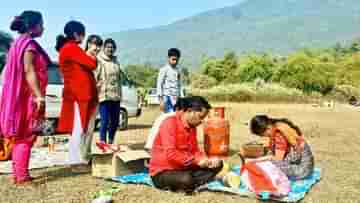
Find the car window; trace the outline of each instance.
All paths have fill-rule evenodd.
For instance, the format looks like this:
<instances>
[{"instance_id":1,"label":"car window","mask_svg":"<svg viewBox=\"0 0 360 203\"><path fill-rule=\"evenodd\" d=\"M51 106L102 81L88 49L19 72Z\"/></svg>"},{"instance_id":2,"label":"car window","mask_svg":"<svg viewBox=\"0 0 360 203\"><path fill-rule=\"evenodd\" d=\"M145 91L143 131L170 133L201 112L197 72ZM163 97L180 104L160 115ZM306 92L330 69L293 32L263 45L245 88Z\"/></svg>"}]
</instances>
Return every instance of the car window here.
<instances>
[{"instance_id":1,"label":"car window","mask_svg":"<svg viewBox=\"0 0 360 203\"><path fill-rule=\"evenodd\" d=\"M150 89L148 94L151 95L156 95L156 89Z\"/></svg>"},{"instance_id":2,"label":"car window","mask_svg":"<svg viewBox=\"0 0 360 203\"><path fill-rule=\"evenodd\" d=\"M129 80L125 73L123 71L119 72L121 73L121 79L122 81L121 82L123 86L131 86L132 84Z\"/></svg>"},{"instance_id":3,"label":"car window","mask_svg":"<svg viewBox=\"0 0 360 203\"><path fill-rule=\"evenodd\" d=\"M59 72L58 66L54 64L50 65L49 64L48 71L48 83L51 84L55 85L59 85L63 84L63 80ZM2 83L2 78L3 74L0 74L0 86Z\"/></svg>"},{"instance_id":4,"label":"car window","mask_svg":"<svg viewBox=\"0 0 360 203\"><path fill-rule=\"evenodd\" d=\"M59 85L63 84L63 80L59 72L58 66L54 64L53 64L48 67L48 79L49 79L48 83L54 85Z\"/></svg>"}]
</instances>

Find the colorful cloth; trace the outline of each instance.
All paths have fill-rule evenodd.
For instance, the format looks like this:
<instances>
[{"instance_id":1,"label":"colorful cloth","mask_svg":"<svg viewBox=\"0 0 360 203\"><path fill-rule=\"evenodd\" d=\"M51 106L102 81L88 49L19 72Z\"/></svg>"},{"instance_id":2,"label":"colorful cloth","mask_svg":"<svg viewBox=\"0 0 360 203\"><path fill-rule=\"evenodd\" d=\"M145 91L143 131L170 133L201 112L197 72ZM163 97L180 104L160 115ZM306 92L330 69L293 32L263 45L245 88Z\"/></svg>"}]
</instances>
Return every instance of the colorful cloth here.
<instances>
[{"instance_id":1,"label":"colorful cloth","mask_svg":"<svg viewBox=\"0 0 360 203\"><path fill-rule=\"evenodd\" d=\"M247 188L251 191L257 194L266 191L271 195L278 197L286 196L290 191L290 182L287 176L282 171L269 161L264 161L262 162L250 162L243 165L241 169L241 176Z\"/></svg>"},{"instance_id":2,"label":"colorful cloth","mask_svg":"<svg viewBox=\"0 0 360 203\"><path fill-rule=\"evenodd\" d=\"M289 179L302 179L312 174L314 167L314 158L311 150L309 145L306 143L302 151L298 151L294 149L291 149L289 153L288 152L283 160L272 160L271 162L279 168L287 175Z\"/></svg>"},{"instance_id":3,"label":"colorful cloth","mask_svg":"<svg viewBox=\"0 0 360 203\"><path fill-rule=\"evenodd\" d=\"M9 51L3 75L3 82L0 109L0 126L1 134L5 137L15 137L17 142L33 142L33 123L35 119L45 115L35 115L36 104L34 100L35 98L25 78L24 61L23 59L25 51L31 51L34 55L33 65L34 65L36 75L39 82L42 95L45 95L48 80L47 67L50 62L49 57L36 41L34 40L28 35L22 34L13 43Z\"/></svg>"},{"instance_id":4,"label":"colorful cloth","mask_svg":"<svg viewBox=\"0 0 360 203\"><path fill-rule=\"evenodd\" d=\"M279 132L285 137L287 141L290 145L296 147L303 143L303 139L302 135L299 135L297 131L291 127L286 123L282 122L278 122L276 124L275 122L275 127L274 130L276 131L272 133L274 134L278 132Z\"/></svg>"},{"instance_id":5,"label":"colorful cloth","mask_svg":"<svg viewBox=\"0 0 360 203\"><path fill-rule=\"evenodd\" d=\"M22 34L14 41L9 51L6 65L5 65L3 85L0 108L0 135L4 136L7 139L14 139L14 144L12 147L12 161L13 174L16 182L21 182L30 179L29 170L28 172L31 147L36 138L37 134L41 133L41 124L44 120L45 116L45 112L37 112L37 105L35 101L35 97L26 79L26 76L24 64L24 56L25 52L31 52L34 57L32 62L37 79L39 83L40 92L44 97L46 94L46 89L48 82L48 77L47 68L50 62L50 60L48 56L38 43L29 36L31 35Z\"/></svg>"},{"instance_id":6,"label":"colorful cloth","mask_svg":"<svg viewBox=\"0 0 360 203\"><path fill-rule=\"evenodd\" d=\"M49 152L49 150L47 147L41 148L32 148L30 158L31 160L29 164L29 169L36 169L47 168L57 166L63 166L68 164L68 144L61 145L56 143L55 147L55 151ZM11 160L7 161L1 161L0 164L0 174L11 174L12 172L12 166L13 162L14 161Z\"/></svg>"},{"instance_id":7,"label":"colorful cloth","mask_svg":"<svg viewBox=\"0 0 360 203\"><path fill-rule=\"evenodd\" d=\"M234 188L227 187L220 181L213 181L205 185L198 188L198 190L205 190L221 192L225 192L245 197L253 198L257 198L263 200L268 200L272 199L281 202L297 202L303 199L306 195L316 183L320 181L321 177L321 171L319 168L315 168L312 174L306 178L302 180L291 180L291 189L287 196L283 197L276 197L272 196L267 192L262 192L258 195L248 190L246 186L243 182L238 189ZM148 172L144 171L143 173L139 173L123 176L113 177L112 180L118 182L125 184L142 184L150 186L154 186L152 182ZM240 166L238 165L231 168L235 173L240 174Z\"/></svg>"},{"instance_id":8,"label":"colorful cloth","mask_svg":"<svg viewBox=\"0 0 360 203\"><path fill-rule=\"evenodd\" d=\"M298 136L296 131L289 126L285 123L281 123L277 123L275 128L273 128L271 137L270 138L269 150L270 150L274 153L278 150L286 152L283 160L273 160L272 162L278 167L291 179L302 179L311 174L314 167L314 158L310 147L303 138L302 136Z\"/></svg>"},{"instance_id":9,"label":"colorful cloth","mask_svg":"<svg viewBox=\"0 0 360 203\"><path fill-rule=\"evenodd\" d=\"M11 155L13 147L15 143L15 139L10 139L2 137L0 137L0 161L6 161L11 159Z\"/></svg>"}]
</instances>

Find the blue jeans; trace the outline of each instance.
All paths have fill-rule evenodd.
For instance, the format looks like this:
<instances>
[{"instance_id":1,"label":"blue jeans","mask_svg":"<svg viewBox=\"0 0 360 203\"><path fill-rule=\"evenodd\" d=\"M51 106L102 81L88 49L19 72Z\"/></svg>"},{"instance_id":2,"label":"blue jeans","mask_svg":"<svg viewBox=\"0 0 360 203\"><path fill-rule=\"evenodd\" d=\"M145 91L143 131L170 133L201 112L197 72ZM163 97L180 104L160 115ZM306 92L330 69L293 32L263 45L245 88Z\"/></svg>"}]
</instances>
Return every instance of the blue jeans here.
<instances>
[{"instance_id":1,"label":"blue jeans","mask_svg":"<svg viewBox=\"0 0 360 203\"><path fill-rule=\"evenodd\" d=\"M171 96L163 96L164 106L164 113L175 112L175 103L177 102L172 102L171 100Z\"/></svg>"},{"instance_id":2,"label":"blue jeans","mask_svg":"<svg viewBox=\"0 0 360 203\"><path fill-rule=\"evenodd\" d=\"M107 131L109 136L108 144L112 144L114 140L116 131L119 123L120 109L120 101L104 101L99 104L100 120L100 125L101 123L100 130L100 141L105 142L107 141Z\"/></svg>"}]
</instances>

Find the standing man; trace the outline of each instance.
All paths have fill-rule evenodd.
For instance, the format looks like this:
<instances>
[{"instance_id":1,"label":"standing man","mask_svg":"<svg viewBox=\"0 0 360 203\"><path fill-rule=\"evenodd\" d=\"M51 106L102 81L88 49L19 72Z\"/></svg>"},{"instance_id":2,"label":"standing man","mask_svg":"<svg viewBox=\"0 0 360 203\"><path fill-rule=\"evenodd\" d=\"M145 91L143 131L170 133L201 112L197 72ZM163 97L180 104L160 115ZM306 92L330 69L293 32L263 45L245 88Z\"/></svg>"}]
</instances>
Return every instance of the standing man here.
<instances>
[{"instance_id":1,"label":"standing man","mask_svg":"<svg viewBox=\"0 0 360 203\"><path fill-rule=\"evenodd\" d=\"M165 66L160 69L157 81L157 93L159 97L160 103L160 109L165 113L172 112L176 111L174 107L177 99L182 96L182 86L181 82L180 71L177 66L181 55L179 50L176 48L172 48L168 50L168 62Z\"/></svg>"}]
</instances>

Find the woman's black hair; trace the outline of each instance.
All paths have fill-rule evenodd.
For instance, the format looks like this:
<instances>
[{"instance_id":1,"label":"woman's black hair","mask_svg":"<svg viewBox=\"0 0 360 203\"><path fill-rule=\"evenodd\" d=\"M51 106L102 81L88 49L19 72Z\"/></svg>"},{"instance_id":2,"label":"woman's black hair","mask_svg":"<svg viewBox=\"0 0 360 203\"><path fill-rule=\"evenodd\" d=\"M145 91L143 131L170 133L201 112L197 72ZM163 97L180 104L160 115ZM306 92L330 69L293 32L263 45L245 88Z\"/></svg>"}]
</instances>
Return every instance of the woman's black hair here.
<instances>
[{"instance_id":1,"label":"woman's black hair","mask_svg":"<svg viewBox=\"0 0 360 203\"><path fill-rule=\"evenodd\" d=\"M105 40L104 43L104 47L108 44L112 44L115 50L116 50L116 47L117 49L116 42L111 38L109 38Z\"/></svg>"},{"instance_id":2,"label":"woman's black hair","mask_svg":"<svg viewBox=\"0 0 360 203\"><path fill-rule=\"evenodd\" d=\"M90 43L94 43L98 46L102 46L103 45L103 41L99 35L90 35L87 39L85 47L85 51L87 51L89 47L88 48L89 44Z\"/></svg>"},{"instance_id":3,"label":"woman's black hair","mask_svg":"<svg viewBox=\"0 0 360 203\"><path fill-rule=\"evenodd\" d=\"M75 38L75 33L79 35L85 35L85 27L81 22L77 21L71 21L67 23L64 28L64 32L65 36L63 35L58 35L56 40L57 40L55 48L58 51L62 48L67 41L76 39Z\"/></svg>"},{"instance_id":4,"label":"woman's black hair","mask_svg":"<svg viewBox=\"0 0 360 203\"><path fill-rule=\"evenodd\" d=\"M11 23L10 28L12 31L16 31L21 34L28 32L29 30L33 28L37 25L41 23L43 20L42 14L40 13L41 12L28 10L29 11L26 11L22 12L20 16L16 16L12 22Z\"/></svg>"},{"instance_id":5,"label":"woman's black hair","mask_svg":"<svg viewBox=\"0 0 360 203\"><path fill-rule=\"evenodd\" d=\"M302 133L298 126L297 126L294 124L289 120L285 118L277 119L268 117L267 115L257 115L251 119L250 124L250 129L252 133L258 135L262 135L266 130L269 125L273 125L273 124L281 122L286 124L288 125L295 130L298 134L298 135L302 135Z\"/></svg>"},{"instance_id":6,"label":"woman's black hair","mask_svg":"<svg viewBox=\"0 0 360 203\"><path fill-rule=\"evenodd\" d=\"M181 56L181 53L179 49L175 48L170 48L168 51L168 58L172 57L173 56L177 57L178 58L182 57Z\"/></svg>"}]
</instances>

